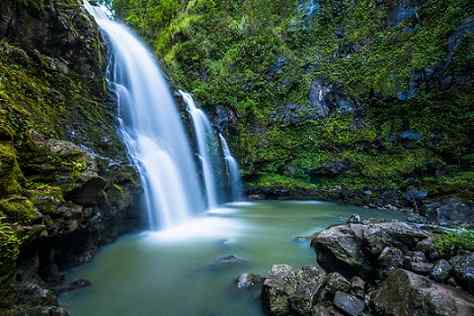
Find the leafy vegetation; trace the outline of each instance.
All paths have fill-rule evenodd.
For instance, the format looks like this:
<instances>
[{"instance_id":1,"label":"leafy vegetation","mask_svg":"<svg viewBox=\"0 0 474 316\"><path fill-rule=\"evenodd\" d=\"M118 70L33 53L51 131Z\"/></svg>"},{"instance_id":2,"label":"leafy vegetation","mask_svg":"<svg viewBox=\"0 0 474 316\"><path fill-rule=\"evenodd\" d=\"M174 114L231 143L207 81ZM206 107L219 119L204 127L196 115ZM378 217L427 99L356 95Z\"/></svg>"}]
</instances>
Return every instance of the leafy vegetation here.
<instances>
[{"instance_id":1,"label":"leafy vegetation","mask_svg":"<svg viewBox=\"0 0 474 316\"><path fill-rule=\"evenodd\" d=\"M115 0L114 5L118 13L144 36L162 59L167 72L178 85L193 92L210 113L219 105L238 115L236 126L228 131L232 147L239 157L247 180L252 188L282 186L308 188L328 188L339 186L352 190L364 187L405 189L411 186L421 186L434 195L444 194L440 188L449 182L432 175L436 173L451 174L451 170L457 170L472 180L472 140L473 126L472 79L474 39L471 33L463 34L456 52L448 43L465 18L473 14L472 1L427 1L421 6L414 5L417 14L398 21L396 15L397 1L376 2L367 0L357 1L268 1L264 0L218 1L207 0L173 1ZM295 124L286 124L274 119L276 110L288 104L296 104L304 109L312 104L308 94L315 79L327 82L339 93L344 94L353 106L353 113L346 114L335 111L326 118L304 118ZM310 175L326 162L343 159L353 167L350 172L331 178L315 178ZM420 138L405 144L399 135L408 130L418 133ZM442 80L460 78L443 87ZM472 195L464 194L464 198L472 199ZM425 176L425 181L416 180Z\"/></svg>"},{"instance_id":2,"label":"leafy vegetation","mask_svg":"<svg viewBox=\"0 0 474 316\"><path fill-rule=\"evenodd\" d=\"M470 251L474 251L474 230L458 230L460 231L451 232L440 235L439 237L435 239L435 246L441 255L446 256L451 256L456 254L459 250Z\"/></svg>"}]
</instances>

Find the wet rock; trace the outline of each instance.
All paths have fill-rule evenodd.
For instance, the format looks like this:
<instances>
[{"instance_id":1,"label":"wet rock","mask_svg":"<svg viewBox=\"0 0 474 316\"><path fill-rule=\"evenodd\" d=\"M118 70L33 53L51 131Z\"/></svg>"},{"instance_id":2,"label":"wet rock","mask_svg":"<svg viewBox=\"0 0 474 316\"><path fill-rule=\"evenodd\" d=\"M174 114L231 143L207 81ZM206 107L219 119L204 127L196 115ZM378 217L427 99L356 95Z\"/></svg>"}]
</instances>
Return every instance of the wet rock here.
<instances>
[{"instance_id":1,"label":"wet rock","mask_svg":"<svg viewBox=\"0 0 474 316\"><path fill-rule=\"evenodd\" d=\"M264 281L262 292L263 303L265 308L270 315L277 315L281 316L288 315L311 315L314 298L324 283L326 273L320 268L316 266L309 266L296 270L287 265L274 265L270 274Z\"/></svg>"},{"instance_id":2,"label":"wet rock","mask_svg":"<svg viewBox=\"0 0 474 316\"><path fill-rule=\"evenodd\" d=\"M312 84L310 89L309 98L311 106L314 108L318 116L319 117L323 118L328 116L330 111L328 99L328 95L332 90L332 86L326 85L320 80L315 80Z\"/></svg>"},{"instance_id":3,"label":"wet rock","mask_svg":"<svg viewBox=\"0 0 474 316\"><path fill-rule=\"evenodd\" d=\"M359 224L361 223L361 219L360 215L356 214L353 214L348 218L347 223L350 224Z\"/></svg>"},{"instance_id":4,"label":"wet rock","mask_svg":"<svg viewBox=\"0 0 474 316\"><path fill-rule=\"evenodd\" d=\"M84 279L78 279L66 285L55 289L56 293L58 294L62 294L64 293L73 291L88 287L89 287L93 284L88 280Z\"/></svg>"},{"instance_id":5,"label":"wet rock","mask_svg":"<svg viewBox=\"0 0 474 316\"><path fill-rule=\"evenodd\" d=\"M365 308L365 302L362 300L352 295L342 292L338 291L335 295L333 303L335 306L341 310L346 314L352 316L356 316L361 315Z\"/></svg>"},{"instance_id":6,"label":"wet rock","mask_svg":"<svg viewBox=\"0 0 474 316\"><path fill-rule=\"evenodd\" d=\"M446 282L450 275L452 268L451 264L446 260L442 259L435 263L435 264L431 272L431 278L438 282Z\"/></svg>"},{"instance_id":7,"label":"wet rock","mask_svg":"<svg viewBox=\"0 0 474 316\"><path fill-rule=\"evenodd\" d=\"M100 177L94 177L89 180L80 187L67 195L67 198L81 205L88 206L93 206L99 204L103 196L103 191L106 186L106 182L104 178Z\"/></svg>"},{"instance_id":8,"label":"wet rock","mask_svg":"<svg viewBox=\"0 0 474 316\"><path fill-rule=\"evenodd\" d=\"M405 270L399 269L390 273L388 277L381 285L382 286L370 294L370 302L372 307L377 314L388 316L448 316L452 315L463 316L473 315L474 311L474 298L453 288L436 283L427 278Z\"/></svg>"},{"instance_id":9,"label":"wet rock","mask_svg":"<svg viewBox=\"0 0 474 316\"><path fill-rule=\"evenodd\" d=\"M415 226L406 223L396 222L384 222L382 223L356 224L350 224L334 226L320 233L313 238L311 245L315 250L318 256L318 263L325 269L330 272L339 272L348 278L356 275L364 277L374 272L376 268L373 263L373 259L379 257L383 250L387 247L399 248L402 252L414 249L419 241L428 238L428 234Z\"/></svg>"},{"instance_id":10,"label":"wet rock","mask_svg":"<svg viewBox=\"0 0 474 316\"><path fill-rule=\"evenodd\" d=\"M251 273L242 273L236 280L236 282L237 288L242 289L249 289L254 288L261 284L263 280L263 278L258 275Z\"/></svg>"},{"instance_id":11,"label":"wet rock","mask_svg":"<svg viewBox=\"0 0 474 316\"><path fill-rule=\"evenodd\" d=\"M216 270L228 268L232 267L245 265L248 264L248 260L238 257L234 255L228 255L226 256L222 256L215 259L208 267L212 270Z\"/></svg>"},{"instance_id":12,"label":"wet rock","mask_svg":"<svg viewBox=\"0 0 474 316\"><path fill-rule=\"evenodd\" d=\"M447 198L449 199L442 200L435 202L427 204L424 209L424 212L430 223L445 226L458 225L463 224L470 225L474 225L474 205L471 203L466 203L456 198Z\"/></svg>"},{"instance_id":13,"label":"wet rock","mask_svg":"<svg viewBox=\"0 0 474 316\"><path fill-rule=\"evenodd\" d=\"M450 259L449 263L452 265L453 273L456 279L461 285L464 288L472 294L474 294L474 252L470 254L462 256L456 256Z\"/></svg>"}]
</instances>

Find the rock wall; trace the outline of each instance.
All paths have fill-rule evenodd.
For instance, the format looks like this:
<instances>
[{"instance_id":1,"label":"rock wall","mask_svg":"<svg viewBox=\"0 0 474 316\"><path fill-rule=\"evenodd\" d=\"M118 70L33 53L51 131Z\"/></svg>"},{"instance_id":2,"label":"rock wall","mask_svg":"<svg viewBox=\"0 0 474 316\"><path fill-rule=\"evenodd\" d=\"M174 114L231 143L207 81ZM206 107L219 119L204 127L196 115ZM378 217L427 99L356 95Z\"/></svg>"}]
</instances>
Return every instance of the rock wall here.
<instances>
[{"instance_id":1,"label":"rock wall","mask_svg":"<svg viewBox=\"0 0 474 316\"><path fill-rule=\"evenodd\" d=\"M239 160L251 195L257 198L315 197L380 207L421 209L430 200L444 200L453 196L472 207L473 149L472 87L473 1L432 0L354 1L350 0L280 1L261 0L231 1L187 1L147 2L132 0L118 0L113 3L122 17L145 37L161 57L171 79L179 86L193 93L215 120L215 124L224 132Z\"/></svg>"},{"instance_id":2,"label":"rock wall","mask_svg":"<svg viewBox=\"0 0 474 316\"><path fill-rule=\"evenodd\" d=\"M57 305L56 295L62 285L64 268L90 261L100 245L111 241L121 233L139 227L142 222L140 214L135 207L140 188L136 171L129 163L125 149L116 133L115 104L109 99L105 77L106 51L95 23L80 5L79 0L3 0L0 4L0 262L0 315L62 315L67 313Z\"/></svg>"}]
</instances>

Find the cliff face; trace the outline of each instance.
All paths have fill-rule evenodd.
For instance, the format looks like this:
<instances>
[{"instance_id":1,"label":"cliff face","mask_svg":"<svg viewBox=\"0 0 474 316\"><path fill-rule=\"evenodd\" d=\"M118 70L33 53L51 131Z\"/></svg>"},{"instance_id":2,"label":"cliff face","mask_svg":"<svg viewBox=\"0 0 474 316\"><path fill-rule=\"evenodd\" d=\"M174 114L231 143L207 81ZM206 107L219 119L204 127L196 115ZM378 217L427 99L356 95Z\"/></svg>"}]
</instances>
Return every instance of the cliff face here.
<instances>
[{"instance_id":1,"label":"cliff face","mask_svg":"<svg viewBox=\"0 0 474 316\"><path fill-rule=\"evenodd\" d=\"M56 306L56 292L50 289L62 281L62 270L66 267L90 260L99 246L113 239L121 232L139 226L140 218L132 205L139 188L136 171L128 162L125 149L116 134L115 107L113 100L107 100L108 92L104 76L105 72L106 52L95 24L76 0L3 0L0 4L0 283L0 315L57 315L65 312Z\"/></svg>"},{"instance_id":2,"label":"cliff face","mask_svg":"<svg viewBox=\"0 0 474 316\"><path fill-rule=\"evenodd\" d=\"M114 4L119 13L148 39L162 59L170 76L176 83L193 92L215 119L216 125L225 132L242 165L245 178L251 193L265 197L310 196L343 200L365 205L419 208L427 200L443 200L454 195L457 204L461 199L472 212L473 186L473 59L473 1L398 0L390 1L315 0L283 1L256 0L236 1L170 1L144 4L135 0L116 0Z\"/></svg>"}]
</instances>

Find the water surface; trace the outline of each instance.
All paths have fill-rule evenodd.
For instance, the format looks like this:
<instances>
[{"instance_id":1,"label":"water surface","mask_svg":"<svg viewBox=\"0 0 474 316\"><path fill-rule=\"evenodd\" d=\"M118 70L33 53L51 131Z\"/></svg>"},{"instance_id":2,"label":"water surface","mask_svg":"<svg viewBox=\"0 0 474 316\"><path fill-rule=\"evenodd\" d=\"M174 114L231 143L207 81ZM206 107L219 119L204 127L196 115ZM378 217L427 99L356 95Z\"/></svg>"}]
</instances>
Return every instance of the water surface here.
<instances>
[{"instance_id":1,"label":"water surface","mask_svg":"<svg viewBox=\"0 0 474 316\"><path fill-rule=\"evenodd\" d=\"M323 229L332 224L341 223L354 212L365 218L392 218L401 217L397 213L315 201L300 202L268 202L231 204L198 217L184 225L157 233L147 233L125 236L113 244L102 249L92 262L70 272L67 279L85 278L92 282L92 287L69 293L62 297L62 303L76 316L259 316L263 315L255 293L235 289L232 282L240 273L248 272L264 273L270 269L272 264L283 263L299 266L315 262L315 255L307 243L295 241L295 237L306 236ZM220 267L210 266L219 256L233 255L245 259L248 263Z\"/></svg>"}]
</instances>

